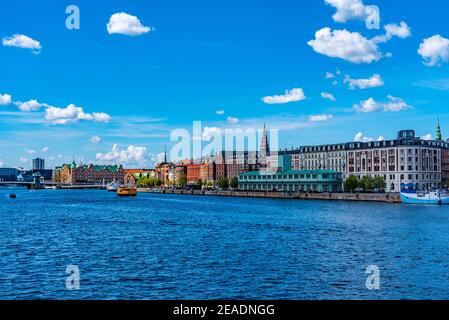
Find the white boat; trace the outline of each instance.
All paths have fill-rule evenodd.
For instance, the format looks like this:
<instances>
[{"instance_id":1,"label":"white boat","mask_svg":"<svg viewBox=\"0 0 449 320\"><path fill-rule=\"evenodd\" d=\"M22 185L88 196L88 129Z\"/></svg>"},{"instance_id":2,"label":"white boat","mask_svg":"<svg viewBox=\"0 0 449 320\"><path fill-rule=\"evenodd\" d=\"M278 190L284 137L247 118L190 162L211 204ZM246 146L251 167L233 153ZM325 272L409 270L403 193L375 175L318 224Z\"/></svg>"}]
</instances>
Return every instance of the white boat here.
<instances>
[{"instance_id":1,"label":"white boat","mask_svg":"<svg viewBox=\"0 0 449 320\"><path fill-rule=\"evenodd\" d=\"M117 191L120 187L120 185L116 182L114 181L108 184L107 185L107 191L110 192L117 192Z\"/></svg>"},{"instance_id":2,"label":"white boat","mask_svg":"<svg viewBox=\"0 0 449 320\"><path fill-rule=\"evenodd\" d=\"M435 205L445 205L449 204L449 195L444 191L437 190L431 191L418 191L416 185L410 184L406 185L402 185L401 190L401 199L402 203L407 204L414 204Z\"/></svg>"}]
</instances>

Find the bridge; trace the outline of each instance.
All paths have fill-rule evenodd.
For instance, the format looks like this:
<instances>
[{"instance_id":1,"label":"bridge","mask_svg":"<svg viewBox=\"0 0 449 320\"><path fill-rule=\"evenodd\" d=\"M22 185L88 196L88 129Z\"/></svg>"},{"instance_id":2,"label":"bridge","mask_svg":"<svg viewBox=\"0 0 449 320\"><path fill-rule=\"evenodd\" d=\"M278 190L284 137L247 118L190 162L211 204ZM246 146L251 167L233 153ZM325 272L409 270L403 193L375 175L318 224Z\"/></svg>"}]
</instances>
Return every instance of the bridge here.
<instances>
[{"instance_id":1,"label":"bridge","mask_svg":"<svg viewBox=\"0 0 449 320\"><path fill-rule=\"evenodd\" d=\"M59 189L67 189L71 190L82 189L106 189L106 186L101 184L90 184L68 185L63 185L59 183L53 182L30 182L10 181L0 182L0 186L7 187L25 187L28 189L44 189L47 187L55 187Z\"/></svg>"}]
</instances>

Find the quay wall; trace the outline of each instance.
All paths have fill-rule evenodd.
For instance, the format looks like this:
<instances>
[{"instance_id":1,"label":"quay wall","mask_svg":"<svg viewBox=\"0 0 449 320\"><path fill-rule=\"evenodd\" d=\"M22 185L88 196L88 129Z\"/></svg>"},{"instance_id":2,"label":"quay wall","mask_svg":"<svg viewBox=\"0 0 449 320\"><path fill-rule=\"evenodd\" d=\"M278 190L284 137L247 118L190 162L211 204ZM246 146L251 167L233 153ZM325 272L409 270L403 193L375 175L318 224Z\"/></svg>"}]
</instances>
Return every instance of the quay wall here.
<instances>
[{"instance_id":1,"label":"quay wall","mask_svg":"<svg viewBox=\"0 0 449 320\"><path fill-rule=\"evenodd\" d=\"M174 190L161 190L156 193L172 194L177 195L182 194L186 195L207 196L239 197L258 198L285 199L310 200L349 201L370 202L401 203L400 195L397 193L361 194L343 193L296 193L286 194L279 192L262 192L240 191L202 191L198 190L196 191ZM156 192L145 189L139 189L138 192Z\"/></svg>"}]
</instances>

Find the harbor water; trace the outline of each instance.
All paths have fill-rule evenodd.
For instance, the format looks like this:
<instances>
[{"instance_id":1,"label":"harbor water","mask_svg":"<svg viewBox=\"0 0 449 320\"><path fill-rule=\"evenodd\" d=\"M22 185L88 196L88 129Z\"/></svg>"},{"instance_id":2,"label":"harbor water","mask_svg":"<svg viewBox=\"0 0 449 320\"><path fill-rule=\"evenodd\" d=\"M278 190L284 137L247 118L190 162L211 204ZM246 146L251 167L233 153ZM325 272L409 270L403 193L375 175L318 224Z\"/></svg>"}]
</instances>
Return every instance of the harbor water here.
<instances>
[{"instance_id":1,"label":"harbor water","mask_svg":"<svg viewBox=\"0 0 449 320\"><path fill-rule=\"evenodd\" d=\"M105 191L28 190L0 188L0 299L294 299L449 299L449 206L420 206L393 204L329 201L313 201L191 196L184 195L140 194L135 198L121 198ZM368 266L378 266L380 285L379 290L368 290L366 283L369 276L366 272ZM67 288L67 266L76 266L79 270L79 289ZM16 193L17 199L9 199L9 193Z\"/></svg>"}]
</instances>

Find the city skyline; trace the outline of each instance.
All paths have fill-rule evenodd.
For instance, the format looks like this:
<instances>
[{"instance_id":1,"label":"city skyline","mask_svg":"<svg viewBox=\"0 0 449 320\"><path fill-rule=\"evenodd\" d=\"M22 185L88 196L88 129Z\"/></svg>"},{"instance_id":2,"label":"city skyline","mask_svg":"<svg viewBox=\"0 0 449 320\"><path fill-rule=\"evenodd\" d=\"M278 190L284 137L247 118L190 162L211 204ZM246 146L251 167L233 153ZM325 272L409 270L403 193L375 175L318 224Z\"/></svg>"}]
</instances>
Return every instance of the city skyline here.
<instances>
[{"instance_id":1,"label":"city skyline","mask_svg":"<svg viewBox=\"0 0 449 320\"><path fill-rule=\"evenodd\" d=\"M449 5L435 0L411 7L404 1L347 1L325 0L307 4L285 1L261 5L251 2L179 3L175 6L142 1L127 3L115 1L100 5L77 0L81 19L80 30L67 30L66 25L66 5L49 2L6 4L0 15L0 61L4 76L0 78L0 132L5 137L0 144L0 166L31 166L31 159L39 156L47 159L49 167L72 161L107 163L117 162L132 167L139 166L148 167L157 162L166 145L171 146L169 133L178 128L191 130L193 121L203 121L203 127L215 130L230 128L261 128L264 123L279 131L279 146L294 147L361 140L393 139L400 129L415 129L419 137L434 138L436 120L440 119L444 137L449 119L445 104L449 97L448 61L449 57L449 36L444 27L444 15ZM364 22L368 5L378 5L381 19L379 29L368 30ZM358 11L342 5L349 2L358 5Z\"/></svg>"}]
</instances>

